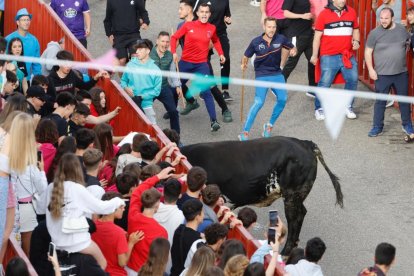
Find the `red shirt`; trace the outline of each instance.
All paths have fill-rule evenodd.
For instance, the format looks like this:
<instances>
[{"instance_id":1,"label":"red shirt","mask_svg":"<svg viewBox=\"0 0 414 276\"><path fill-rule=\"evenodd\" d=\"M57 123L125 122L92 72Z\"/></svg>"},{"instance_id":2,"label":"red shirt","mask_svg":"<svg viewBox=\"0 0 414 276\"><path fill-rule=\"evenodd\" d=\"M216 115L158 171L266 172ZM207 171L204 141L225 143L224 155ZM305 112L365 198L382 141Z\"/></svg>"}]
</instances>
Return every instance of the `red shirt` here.
<instances>
[{"instance_id":1,"label":"red shirt","mask_svg":"<svg viewBox=\"0 0 414 276\"><path fill-rule=\"evenodd\" d=\"M131 197L128 218L128 233L139 231L144 231L144 239L135 244L133 249L127 266L135 271L139 271L142 266L146 261L149 253L150 246L153 240L157 238L163 238L168 239L168 234L164 227L161 226L155 219L144 216L141 212L142 203L141 200L141 196L144 191L153 187L159 180L157 176L153 176L142 183L135 189Z\"/></svg>"},{"instance_id":2,"label":"red shirt","mask_svg":"<svg viewBox=\"0 0 414 276\"><path fill-rule=\"evenodd\" d=\"M127 274L123 267L120 267L118 263L118 255L124 254L128 252L128 245L126 237L126 232L120 227L116 225L112 222L107 222L95 221L96 227L96 231L92 235L92 240L98 245L107 261L107 266L105 270L107 272L112 276L126 276Z\"/></svg>"},{"instance_id":3,"label":"red shirt","mask_svg":"<svg viewBox=\"0 0 414 276\"><path fill-rule=\"evenodd\" d=\"M90 107L90 115L94 116L95 117L99 117L100 115L99 116L98 112L93 104L91 104ZM88 128L92 129L97 125L93 124L85 124L85 127ZM114 127L115 124L114 119L113 119L108 122L108 124L113 127Z\"/></svg>"},{"instance_id":4,"label":"red shirt","mask_svg":"<svg viewBox=\"0 0 414 276\"><path fill-rule=\"evenodd\" d=\"M336 55L344 53L346 51L352 51L352 34L354 29L358 29L359 25L357 19L357 15L354 9L350 6L346 6L340 15L329 8L325 8L319 15L315 23L315 30L318 31L323 32L321 40L320 51L320 55Z\"/></svg>"},{"instance_id":5,"label":"red shirt","mask_svg":"<svg viewBox=\"0 0 414 276\"><path fill-rule=\"evenodd\" d=\"M219 55L223 55L223 51L219 40L216 33L216 27L209 23L203 23L199 20L195 21L186 22L171 38L171 51L173 54L177 52L176 51L177 40L184 36L185 38L182 56L182 60L187 62L196 63L200 63L207 62L207 60L209 49L210 41L212 41L216 50Z\"/></svg>"}]
</instances>

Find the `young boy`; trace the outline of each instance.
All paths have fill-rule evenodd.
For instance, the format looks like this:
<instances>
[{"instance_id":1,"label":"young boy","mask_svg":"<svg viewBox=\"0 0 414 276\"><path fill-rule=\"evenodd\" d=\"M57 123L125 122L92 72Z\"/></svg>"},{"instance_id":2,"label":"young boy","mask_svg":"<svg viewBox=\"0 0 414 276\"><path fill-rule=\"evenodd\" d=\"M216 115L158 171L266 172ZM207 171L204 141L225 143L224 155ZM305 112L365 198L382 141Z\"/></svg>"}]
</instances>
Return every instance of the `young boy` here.
<instances>
[{"instance_id":1,"label":"young boy","mask_svg":"<svg viewBox=\"0 0 414 276\"><path fill-rule=\"evenodd\" d=\"M127 263L131 255L132 250L135 244L144 238L143 232L138 231L130 234L128 240L126 238L126 234L124 230L118 226L114 224L114 220L121 218L124 211L124 206L120 206L114 213L107 215L103 215L95 222L97 231L92 234L93 241L98 245L107 261L107 266L105 270L107 272L111 275L128 275L123 267L127 264ZM102 195L102 200L106 201L116 197L123 198L119 193L109 192Z\"/></svg>"},{"instance_id":2,"label":"young boy","mask_svg":"<svg viewBox=\"0 0 414 276\"><path fill-rule=\"evenodd\" d=\"M132 193L138 184L138 178L132 174L128 172L120 173L117 177L116 184L117 190L121 193L125 203L125 210L121 218L115 220L115 223L126 231L128 230L128 217L130 202L130 200Z\"/></svg>"},{"instance_id":3,"label":"young boy","mask_svg":"<svg viewBox=\"0 0 414 276\"><path fill-rule=\"evenodd\" d=\"M144 74L130 73L124 73L121 79L121 86L126 92L133 99L137 106L143 110L145 114L152 124L156 124L155 112L153 108L153 102L155 98L159 96L161 91L162 77L158 72L161 72L159 68L149 56L152 46L151 41L145 39L143 40L139 40L133 47L133 49L136 54L127 65L126 68L133 69L149 70L157 72L149 75Z\"/></svg>"},{"instance_id":4,"label":"young boy","mask_svg":"<svg viewBox=\"0 0 414 276\"><path fill-rule=\"evenodd\" d=\"M57 96L56 100L57 106L54 112L48 116L50 119L55 122L58 130L59 138L59 143L68 133L68 125L67 120L72 114L77 104L76 100L74 96L68 92L62 92Z\"/></svg>"},{"instance_id":5,"label":"young boy","mask_svg":"<svg viewBox=\"0 0 414 276\"><path fill-rule=\"evenodd\" d=\"M87 190L97 198L101 198L105 194L105 190L101 187L101 183L99 181L97 177L100 169L102 165L102 159L103 155L101 151L97 149L93 148L87 148L83 154L83 162L85 166L86 172L86 176L85 181Z\"/></svg>"},{"instance_id":6,"label":"young boy","mask_svg":"<svg viewBox=\"0 0 414 276\"><path fill-rule=\"evenodd\" d=\"M68 135L70 136L74 136L78 130L84 128L87 120L87 118L90 114L90 110L89 109L86 105L82 103L78 103L69 121L68 122Z\"/></svg>"}]
</instances>

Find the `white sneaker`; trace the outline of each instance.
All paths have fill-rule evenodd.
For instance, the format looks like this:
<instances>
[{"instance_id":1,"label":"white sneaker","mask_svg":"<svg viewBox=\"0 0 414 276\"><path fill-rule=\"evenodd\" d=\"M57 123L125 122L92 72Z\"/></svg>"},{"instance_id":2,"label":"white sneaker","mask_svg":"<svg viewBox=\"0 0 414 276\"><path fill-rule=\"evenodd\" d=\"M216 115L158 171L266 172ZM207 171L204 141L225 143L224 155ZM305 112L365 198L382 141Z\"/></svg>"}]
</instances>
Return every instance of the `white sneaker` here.
<instances>
[{"instance_id":1,"label":"white sneaker","mask_svg":"<svg viewBox=\"0 0 414 276\"><path fill-rule=\"evenodd\" d=\"M260 1L253 0L250 2L250 6L251 5L255 7L260 7Z\"/></svg>"},{"instance_id":2,"label":"white sneaker","mask_svg":"<svg viewBox=\"0 0 414 276\"><path fill-rule=\"evenodd\" d=\"M392 107L394 104L394 100L387 100L386 104L386 108Z\"/></svg>"},{"instance_id":3,"label":"white sneaker","mask_svg":"<svg viewBox=\"0 0 414 276\"><path fill-rule=\"evenodd\" d=\"M324 112L322 108L318 108L320 109L315 110L315 119L319 121L325 120L325 117Z\"/></svg>"},{"instance_id":4,"label":"white sneaker","mask_svg":"<svg viewBox=\"0 0 414 276\"><path fill-rule=\"evenodd\" d=\"M356 119L357 117L355 113L354 112L352 107L348 107L350 108L347 108L346 113L347 118L350 119Z\"/></svg>"}]
</instances>

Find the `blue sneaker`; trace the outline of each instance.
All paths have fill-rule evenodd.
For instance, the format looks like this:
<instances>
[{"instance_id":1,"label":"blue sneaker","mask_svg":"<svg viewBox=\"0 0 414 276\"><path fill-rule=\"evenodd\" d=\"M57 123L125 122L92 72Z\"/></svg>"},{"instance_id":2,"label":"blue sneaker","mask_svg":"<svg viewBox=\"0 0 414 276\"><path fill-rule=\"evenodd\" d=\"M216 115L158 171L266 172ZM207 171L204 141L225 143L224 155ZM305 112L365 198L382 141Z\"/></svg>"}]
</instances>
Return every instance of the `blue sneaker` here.
<instances>
[{"instance_id":1,"label":"blue sneaker","mask_svg":"<svg viewBox=\"0 0 414 276\"><path fill-rule=\"evenodd\" d=\"M239 141L245 141L249 140L248 137L248 132L246 131L244 131L239 135L238 136Z\"/></svg>"},{"instance_id":2,"label":"blue sneaker","mask_svg":"<svg viewBox=\"0 0 414 276\"><path fill-rule=\"evenodd\" d=\"M409 125L403 125L402 128L403 132L404 132L408 135L410 135L414 134L414 130L413 129L412 124L407 124Z\"/></svg>"},{"instance_id":3,"label":"blue sneaker","mask_svg":"<svg viewBox=\"0 0 414 276\"><path fill-rule=\"evenodd\" d=\"M267 138L269 138L271 136L271 132L273 127L270 123L265 123L263 126L263 130L262 137Z\"/></svg>"},{"instance_id":4,"label":"blue sneaker","mask_svg":"<svg viewBox=\"0 0 414 276\"><path fill-rule=\"evenodd\" d=\"M368 136L371 137L377 137L377 136L382 134L383 130L383 128L378 126L375 126L369 131Z\"/></svg>"}]
</instances>

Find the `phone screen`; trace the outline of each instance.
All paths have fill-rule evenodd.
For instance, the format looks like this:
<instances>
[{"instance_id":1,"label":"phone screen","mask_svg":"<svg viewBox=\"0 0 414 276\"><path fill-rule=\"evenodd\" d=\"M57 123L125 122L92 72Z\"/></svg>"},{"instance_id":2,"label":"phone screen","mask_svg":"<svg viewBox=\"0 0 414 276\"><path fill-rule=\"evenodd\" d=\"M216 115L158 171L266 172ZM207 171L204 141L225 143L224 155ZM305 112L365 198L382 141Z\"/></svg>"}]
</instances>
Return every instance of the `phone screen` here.
<instances>
[{"instance_id":1,"label":"phone screen","mask_svg":"<svg viewBox=\"0 0 414 276\"><path fill-rule=\"evenodd\" d=\"M55 249L55 244L51 242L49 243L49 247L48 251L50 256L53 256Z\"/></svg>"},{"instance_id":2,"label":"phone screen","mask_svg":"<svg viewBox=\"0 0 414 276\"><path fill-rule=\"evenodd\" d=\"M275 243L276 231L277 230L273 228L269 228L268 231L268 235L267 233L268 239L268 243L270 246L270 242L271 242Z\"/></svg>"},{"instance_id":3,"label":"phone screen","mask_svg":"<svg viewBox=\"0 0 414 276\"><path fill-rule=\"evenodd\" d=\"M276 210L272 210L270 211L269 212L269 227L276 227L278 222L278 211Z\"/></svg>"}]
</instances>

